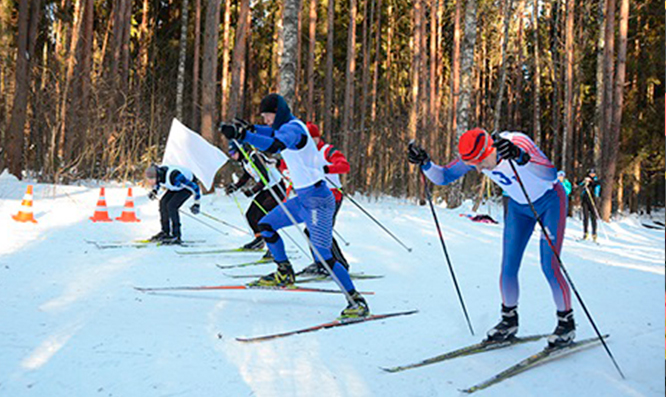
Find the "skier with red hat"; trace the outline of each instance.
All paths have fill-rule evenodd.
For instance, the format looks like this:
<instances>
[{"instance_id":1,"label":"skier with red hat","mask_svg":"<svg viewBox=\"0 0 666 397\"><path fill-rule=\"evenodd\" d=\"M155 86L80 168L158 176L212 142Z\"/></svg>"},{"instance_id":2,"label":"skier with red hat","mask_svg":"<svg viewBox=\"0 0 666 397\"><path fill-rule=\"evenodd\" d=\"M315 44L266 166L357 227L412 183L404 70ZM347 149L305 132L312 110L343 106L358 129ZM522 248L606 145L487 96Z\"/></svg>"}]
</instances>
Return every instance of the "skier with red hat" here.
<instances>
[{"instance_id":1,"label":"skier with red hat","mask_svg":"<svg viewBox=\"0 0 666 397\"><path fill-rule=\"evenodd\" d=\"M500 279L500 287L502 298L502 320L487 333L487 341L505 341L514 338L518 330L518 314L517 309L519 294L518 273L525 248L538 221L511 167L510 160L515 164L527 193L559 254L563 243L567 209L566 192L557 177L557 169L527 135L517 132L503 132L492 136L483 129L474 129L463 133L458 142L459 158L444 167L432 163L427 152L412 141L408 148L408 158L411 163L419 165L426 176L435 184L446 185L458 179L474 168L487 176L502 188L509 198L503 238L502 263ZM540 243L541 268L550 286L557 310L558 325L548 340L549 346L562 346L572 343L575 336L575 327L569 286L561 271L559 264L547 240L542 236Z\"/></svg>"}]
</instances>

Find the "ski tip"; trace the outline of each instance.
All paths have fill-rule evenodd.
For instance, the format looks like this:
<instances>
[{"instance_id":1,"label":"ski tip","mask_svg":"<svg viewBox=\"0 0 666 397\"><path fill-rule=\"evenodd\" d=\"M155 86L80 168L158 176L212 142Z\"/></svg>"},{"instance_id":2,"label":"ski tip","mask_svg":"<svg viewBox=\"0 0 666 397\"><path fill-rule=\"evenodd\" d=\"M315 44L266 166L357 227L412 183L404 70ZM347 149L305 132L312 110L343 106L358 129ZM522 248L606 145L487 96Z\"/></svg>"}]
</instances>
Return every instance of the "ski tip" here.
<instances>
[{"instance_id":1,"label":"ski tip","mask_svg":"<svg viewBox=\"0 0 666 397\"><path fill-rule=\"evenodd\" d=\"M384 367L381 367L379 368L385 372L390 373L395 373L400 371L401 369L401 367L392 367L388 368Z\"/></svg>"}]
</instances>

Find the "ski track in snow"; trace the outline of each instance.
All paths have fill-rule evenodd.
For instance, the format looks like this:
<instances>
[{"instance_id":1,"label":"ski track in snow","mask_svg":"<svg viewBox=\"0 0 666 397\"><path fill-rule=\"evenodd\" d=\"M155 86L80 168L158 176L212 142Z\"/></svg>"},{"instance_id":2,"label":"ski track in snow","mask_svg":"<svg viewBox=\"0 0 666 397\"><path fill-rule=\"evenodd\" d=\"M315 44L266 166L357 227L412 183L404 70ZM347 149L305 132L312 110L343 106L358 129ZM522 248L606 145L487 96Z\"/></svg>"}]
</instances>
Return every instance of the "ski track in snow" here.
<instances>
[{"instance_id":1,"label":"ski track in snow","mask_svg":"<svg viewBox=\"0 0 666 397\"><path fill-rule=\"evenodd\" d=\"M133 286L213 285L238 283L215 267L215 263L231 264L244 261L248 256L222 255L187 257L177 255L173 247L98 249L84 240L129 240L148 237L159 230L157 204L148 200L141 188L133 190L140 224L94 224L90 221L99 193L98 187L35 185L34 210L39 224L18 224L9 217L18 211L26 184L3 174L0 180L0 396L391 396L459 396L459 390L480 382L541 348L544 343L536 342L394 374L387 374L378 368L406 364L477 342L498 320L500 301L498 276L503 225L476 224L458 215L470 209L468 205L452 211L437 207L446 244L477 336L471 336L459 305L428 206L420 207L399 199L359 200L369 211L414 250L410 255L346 200L338 220L338 230L352 245L342 247L354 271L386 275L380 280L355 281L359 289L377 292L367 299L374 313L419 309L419 314L245 345L234 338L287 331L332 320L346 304L341 295L247 291L227 291L140 293ZM639 217L628 217L604 226L610 242L599 229L600 245L576 241L582 234L580 221L569 217L562 259L602 332L611 334L608 344L628 378L622 381L600 346L547 364L476 394L480 396L664 396L664 232L641 227ZM535 232L525 254L521 271L521 334L550 332L555 327L555 308L539 264L539 231ZM184 236L228 248L245 243L248 236L205 218L200 219L230 233L225 237L183 216ZM235 225L247 227L232 198L217 194L203 198L202 209ZM106 197L111 217L120 216L127 189L118 184L107 187ZM578 338L592 337L594 331L575 300ZM233 269L235 274L273 271L272 266ZM294 262L296 271L310 263L300 254ZM501 208L492 207L494 217L501 218ZM312 285L335 289L333 283ZM306 246L294 229L290 234Z\"/></svg>"}]
</instances>

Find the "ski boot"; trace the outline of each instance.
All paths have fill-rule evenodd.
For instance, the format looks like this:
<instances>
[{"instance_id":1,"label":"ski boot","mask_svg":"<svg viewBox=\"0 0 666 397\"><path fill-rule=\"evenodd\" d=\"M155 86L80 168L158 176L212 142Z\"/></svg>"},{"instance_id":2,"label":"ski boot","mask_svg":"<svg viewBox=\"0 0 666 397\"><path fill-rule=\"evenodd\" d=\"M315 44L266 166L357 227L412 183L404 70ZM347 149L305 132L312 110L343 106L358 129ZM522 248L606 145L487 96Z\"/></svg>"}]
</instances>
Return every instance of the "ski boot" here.
<instances>
[{"instance_id":1,"label":"ski boot","mask_svg":"<svg viewBox=\"0 0 666 397\"><path fill-rule=\"evenodd\" d=\"M164 240L165 239L170 238L170 237L169 233L162 231L160 231L160 232L153 236L148 240L151 242L160 242Z\"/></svg>"},{"instance_id":2,"label":"ski boot","mask_svg":"<svg viewBox=\"0 0 666 397\"><path fill-rule=\"evenodd\" d=\"M593 242L596 243L597 243L597 234L593 234L592 237Z\"/></svg>"},{"instance_id":3,"label":"ski boot","mask_svg":"<svg viewBox=\"0 0 666 397\"><path fill-rule=\"evenodd\" d=\"M275 287L285 287L292 286L295 282L295 277L293 269L290 263L288 261L286 262L277 263L278 267L277 271L264 276L257 280L248 284L250 286Z\"/></svg>"},{"instance_id":4,"label":"ski boot","mask_svg":"<svg viewBox=\"0 0 666 397\"><path fill-rule=\"evenodd\" d=\"M272 252L269 250L267 250L264 255L263 255L261 259L266 261L270 261L274 260L274 258Z\"/></svg>"},{"instance_id":5,"label":"ski boot","mask_svg":"<svg viewBox=\"0 0 666 397\"><path fill-rule=\"evenodd\" d=\"M584 235L581 240L582 241L588 240L589 239L589 235L588 233L584 233Z\"/></svg>"},{"instance_id":6,"label":"ski boot","mask_svg":"<svg viewBox=\"0 0 666 397\"><path fill-rule=\"evenodd\" d=\"M265 244L263 239L261 236L257 236L255 239L248 243L242 246L243 251L244 250L259 250L263 248L264 248Z\"/></svg>"},{"instance_id":7,"label":"ski boot","mask_svg":"<svg viewBox=\"0 0 666 397\"><path fill-rule=\"evenodd\" d=\"M159 243L162 245L182 245L182 241L180 236L167 236L166 238L162 239Z\"/></svg>"},{"instance_id":8,"label":"ski boot","mask_svg":"<svg viewBox=\"0 0 666 397\"><path fill-rule=\"evenodd\" d=\"M553 334L548 337L548 348L553 348L565 346L572 343L575 337L575 324L573 314L573 310L569 309L568 311L557 311L558 324Z\"/></svg>"},{"instance_id":9,"label":"ski boot","mask_svg":"<svg viewBox=\"0 0 666 397\"><path fill-rule=\"evenodd\" d=\"M518 330L518 319L517 306L509 307L502 305L502 320L494 327L487 332L486 342L502 342L514 338Z\"/></svg>"},{"instance_id":10,"label":"ski boot","mask_svg":"<svg viewBox=\"0 0 666 397\"><path fill-rule=\"evenodd\" d=\"M315 262L310 265L306 267L301 271L297 274L300 276L328 276L329 274L327 270L318 262Z\"/></svg>"},{"instance_id":11,"label":"ski boot","mask_svg":"<svg viewBox=\"0 0 666 397\"><path fill-rule=\"evenodd\" d=\"M354 303L349 303L347 307L341 312L339 319L343 320L344 319L361 318L366 317L370 314L368 305L364 298L356 291L351 292L351 297Z\"/></svg>"}]
</instances>

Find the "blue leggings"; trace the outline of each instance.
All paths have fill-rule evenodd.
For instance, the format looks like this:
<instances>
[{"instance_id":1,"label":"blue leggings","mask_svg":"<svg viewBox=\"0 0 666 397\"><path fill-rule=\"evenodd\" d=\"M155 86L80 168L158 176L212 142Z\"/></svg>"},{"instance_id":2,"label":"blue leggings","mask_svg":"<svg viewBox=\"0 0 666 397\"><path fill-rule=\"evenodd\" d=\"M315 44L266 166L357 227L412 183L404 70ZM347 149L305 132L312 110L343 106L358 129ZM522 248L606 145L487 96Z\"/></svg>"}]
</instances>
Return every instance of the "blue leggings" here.
<instances>
[{"instance_id":1,"label":"blue leggings","mask_svg":"<svg viewBox=\"0 0 666 397\"><path fill-rule=\"evenodd\" d=\"M525 204L519 204L513 200L509 200L505 223L503 242L502 270L500 278L500 287L504 306L512 307L518 305L519 292L518 273L523 255L527 244L537 223L536 219L529 205ZM556 249L560 255L563 240L566 221L567 207L566 195L561 184L557 183L554 188L533 203ZM541 268L550 286L558 312L571 309L571 299L570 288L561 271L558 261L543 234L540 243Z\"/></svg>"},{"instance_id":2,"label":"blue leggings","mask_svg":"<svg viewBox=\"0 0 666 397\"><path fill-rule=\"evenodd\" d=\"M355 291L354 286L347 271L339 262L335 260L331 251L332 241L333 220L336 208L334 196L322 181L315 185L307 188L296 190L297 196L287 201L284 205L298 223L305 223L309 231L311 243L326 262L347 291ZM276 231L293 224L281 206L276 207L260 220L258 227L277 263L289 261L285 252L284 242ZM319 263L319 258L315 256L314 260Z\"/></svg>"}]
</instances>

